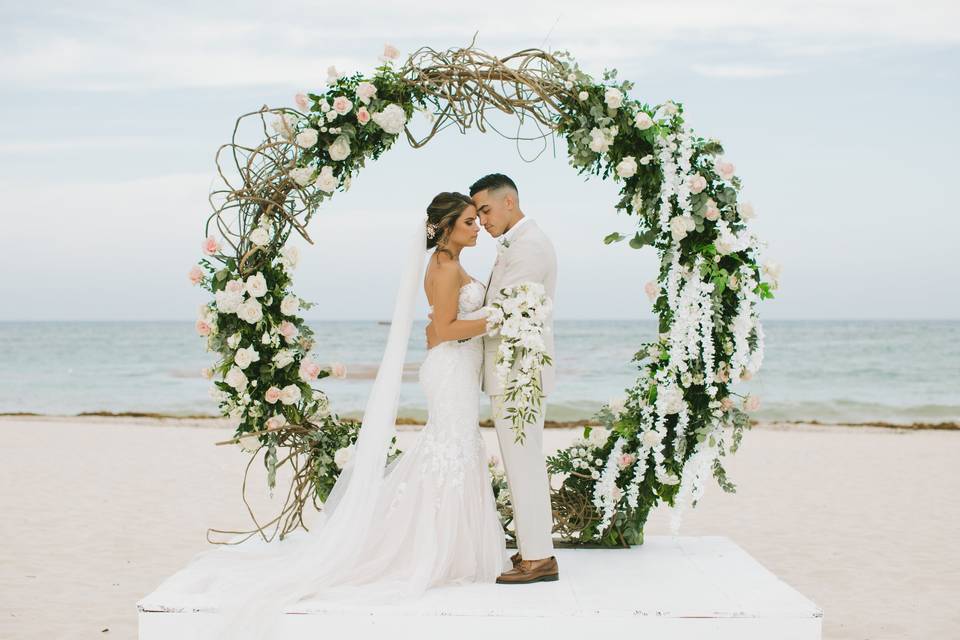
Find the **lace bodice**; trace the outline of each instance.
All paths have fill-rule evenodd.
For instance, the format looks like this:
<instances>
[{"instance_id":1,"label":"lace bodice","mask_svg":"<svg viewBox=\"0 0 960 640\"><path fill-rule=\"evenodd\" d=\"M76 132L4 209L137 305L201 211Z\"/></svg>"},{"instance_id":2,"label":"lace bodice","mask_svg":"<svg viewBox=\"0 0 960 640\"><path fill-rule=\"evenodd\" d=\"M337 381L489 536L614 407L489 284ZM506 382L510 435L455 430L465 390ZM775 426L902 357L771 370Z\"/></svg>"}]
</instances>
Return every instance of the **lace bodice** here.
<instances>
[{"instance_id":1,"label":"lace bodice","mask_svg":"<svg viewBox=\"0 0 960 640\"><path fill-rule=\"evenodd\" d=\"M483 305L486 291L486 287L478 280L472 279L470 283L462 286L459 291L458 304L458 319L463 319L470 314L475 314ZM432 304L429 310L433 310Z\"/></svg>"}]
</instances>

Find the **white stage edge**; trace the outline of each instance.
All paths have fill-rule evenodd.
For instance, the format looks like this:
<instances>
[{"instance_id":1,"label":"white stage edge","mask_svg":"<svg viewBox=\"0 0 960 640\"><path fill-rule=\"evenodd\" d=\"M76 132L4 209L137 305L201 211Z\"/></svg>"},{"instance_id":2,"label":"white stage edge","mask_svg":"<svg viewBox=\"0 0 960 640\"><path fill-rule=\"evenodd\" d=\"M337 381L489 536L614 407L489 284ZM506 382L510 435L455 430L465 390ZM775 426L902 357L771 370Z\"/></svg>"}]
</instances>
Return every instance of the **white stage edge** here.
<instances>
[{"instance_id":1,"label":"white stage edge","mask_svg":"<svg viewBox=\"0 0 960 640\"><path fill-rule=\"evenodd\" d=\"M657 639L736 640L821 640L822 610L771 572L726 537L648 536L643 545L629 549L557 549L560 581L527 585L488 584L432 589L414 604L360 607L304 600L284 615L283 637L365 637L377 632L391 638L455 638L459 640L528 637L556 640L625 636ZM137 603L140 640L200 640L216 613L160 586Z\"/></svg>"}]
</instances>

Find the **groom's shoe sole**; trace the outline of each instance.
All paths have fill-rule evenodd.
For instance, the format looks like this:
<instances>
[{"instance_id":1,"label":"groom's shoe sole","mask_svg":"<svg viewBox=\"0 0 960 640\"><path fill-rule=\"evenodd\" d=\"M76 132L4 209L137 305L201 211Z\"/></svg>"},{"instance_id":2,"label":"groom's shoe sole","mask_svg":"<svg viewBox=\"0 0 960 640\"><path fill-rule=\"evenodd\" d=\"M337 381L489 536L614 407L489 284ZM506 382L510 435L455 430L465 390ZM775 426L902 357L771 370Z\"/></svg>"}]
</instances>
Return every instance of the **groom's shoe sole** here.
<instances>
[{"instance_id":1,"label":"groom's shoe sole","mask_svg":"<svg viewBox=\"0 0 960 640\"><path fill-rule=\"evenodd\" d=\"M499 577L496 581L497 584L529 584L537 582L559 581L559 574L552 574L521 581L514 581L510 580L502 581Z\"/></svg>"}]
</instances>

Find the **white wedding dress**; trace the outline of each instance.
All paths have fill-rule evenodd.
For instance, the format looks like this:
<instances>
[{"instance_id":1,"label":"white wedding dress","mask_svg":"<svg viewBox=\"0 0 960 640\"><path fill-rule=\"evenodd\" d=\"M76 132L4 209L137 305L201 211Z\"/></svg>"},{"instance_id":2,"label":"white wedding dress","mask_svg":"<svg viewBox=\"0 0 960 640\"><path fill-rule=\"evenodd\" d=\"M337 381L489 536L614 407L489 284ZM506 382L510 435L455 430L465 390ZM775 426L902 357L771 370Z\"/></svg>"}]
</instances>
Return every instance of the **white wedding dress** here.
<instances>
[{"instance_id":1,"label":"white wedding dress","mask_svg":"<svg viewBox=\"0 0 960 640\"><path fill-rule=\"evenodd\" d=\"M428 401L428 421L412 446L384 467L386 448L393 435L400 376L409 333L409 313L414 297L413 278L422 272L423 240L418 238L420 269L408 268L401 287L387 349L364 416L356 452L309 531L297 530L278 542L266 543L260 538L201 552L160 587L165 591L187 596L192 606L207 605L222 614L210 638L277 638L281 612L305 598L315 605L333 602L348 606L395 602L416 597L431 587L493 581L511 565L492 489L488 460L478 421L483 337L444 342L429 350L419 370L419 380ZM481 317L485 286L474 279L459 290L458 318ZM366 478L363 465L376 465Z\"/></svg>"}]
</instances>

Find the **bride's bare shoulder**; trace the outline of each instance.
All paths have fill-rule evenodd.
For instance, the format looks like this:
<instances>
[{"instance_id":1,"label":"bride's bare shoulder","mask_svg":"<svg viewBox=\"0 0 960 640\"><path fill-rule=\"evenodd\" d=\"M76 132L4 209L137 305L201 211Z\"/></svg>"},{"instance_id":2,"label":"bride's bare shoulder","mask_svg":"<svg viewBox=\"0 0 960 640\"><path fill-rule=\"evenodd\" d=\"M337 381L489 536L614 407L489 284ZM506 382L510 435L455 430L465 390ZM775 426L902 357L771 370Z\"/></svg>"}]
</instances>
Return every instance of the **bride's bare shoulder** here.
<instances>
[{"instance_id":1,"label":"bride's bare shoulder","mask_svg":"<svg viewBox=\"0 0 960 640\"><path fill-rule=\"evenodd\" d=\"M455 287L459 287L461 281L463 277L461 265L456 261L449 258L442 254L435 255L431 259L426 271L425 278L425 285L428 290L441 291Z\"/></svg>"}]
</instances>

